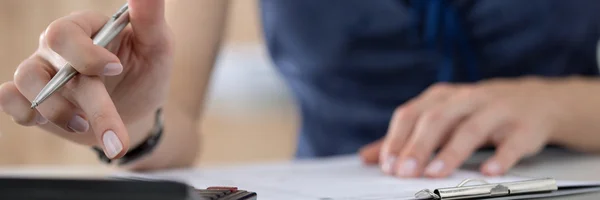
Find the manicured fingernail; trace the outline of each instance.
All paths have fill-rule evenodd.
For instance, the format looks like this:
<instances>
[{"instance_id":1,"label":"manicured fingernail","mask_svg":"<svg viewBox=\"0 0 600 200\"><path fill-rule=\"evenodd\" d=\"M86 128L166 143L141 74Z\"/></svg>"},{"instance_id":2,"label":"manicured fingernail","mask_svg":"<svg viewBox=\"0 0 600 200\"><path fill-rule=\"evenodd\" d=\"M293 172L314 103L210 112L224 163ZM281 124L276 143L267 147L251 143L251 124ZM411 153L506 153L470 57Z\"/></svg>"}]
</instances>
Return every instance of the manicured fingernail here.
<instances>
[{"instance_id":1,"label":"manicured fingernail","mask_svg":"<svg viewBox=\"0 0 600 200\"><path fill-rule=\"evenodd\" d=\"M115 133L116 132L110 131L108 131L104 133L103 137L103 141L107 156L112 159L113 158L119 154L123 149L122 143L121 142Z\"/></svg>"},{"instance_id":2,"label":"manicured fingernail","mask_svg":"<svg viewBox=\"0 0 600 200\"><path fill-rule=\"evenodd\" d=\"M385 157L382 163L381 167L383 172L387 174L393 174L392 169L396 162L396 157L394 156L388 156L386 157Z\"/></svg>"},{"instance_id":3,"label":"manicured fingernail","mask_svg":"<svg viewBox=\"0 0 600 200\"><path fill-rule=\"evenodd\" d=\"M41 115L39 113L36 117L36 123L39 125L43 125L48 123L48 120L44 117Z\"/></svg>"},{"instance_id":4,"label":"manicured fingernail","mask_svg":"<svg viewBox=\"0 0 600 200\"><path fill-rule=\"evenodd\" d=\"M89 127L89 125L88 121L87 121L80 116L79 115L75 115L72 120L68 122L68 128L76 132L82 133L88 131Z\"/></svg>"},{"instance_id":5,"label":"manicured fingernail","mask_svg":"<svg viewBox=\"0 0 600 200\"><path fill-rule=\"evenodd\" d=\"M445 167L445 163L443 161L439 160L435 160L428 166L425 172L427 175L434 176L439 175L444 168Z\"/></svg>"},{"instance_id":6,"label":"manicured fingernail","mask_svg":"<svg viewBox=\"0 0 600 200\"><path fill-rule=\"evenodd\" d=\"M499 163L495 161L492 161L487 164L485 169L487 173L491 174L492 175L497 175L501 173L502 169L502 168Z\"/></svg>"},{"instance_id":7,"label":"manicured fingernail","mask_svg":"<svg viewBox=\"0 0 600 200\"><path fill-rule=\"evenodd\" d=\"M104 69L104 75L107 76L115 76L121 74L123 70L123 66L119 63L110 63L106 65Z\"/></svg>"},{"instance_id":8,"label":"manicured fingernail","mask_svg":"<svg viewBox=\"0 0 600 200\"><path fill-rule=\"evenodd\" d=\"M413 175L415 171L417 166L417 162L416 159L412 158L405 160L400 167L401 168L397 171L398 173L396 174L402 177L412 176Z\"/></svg>"}]
</instances>

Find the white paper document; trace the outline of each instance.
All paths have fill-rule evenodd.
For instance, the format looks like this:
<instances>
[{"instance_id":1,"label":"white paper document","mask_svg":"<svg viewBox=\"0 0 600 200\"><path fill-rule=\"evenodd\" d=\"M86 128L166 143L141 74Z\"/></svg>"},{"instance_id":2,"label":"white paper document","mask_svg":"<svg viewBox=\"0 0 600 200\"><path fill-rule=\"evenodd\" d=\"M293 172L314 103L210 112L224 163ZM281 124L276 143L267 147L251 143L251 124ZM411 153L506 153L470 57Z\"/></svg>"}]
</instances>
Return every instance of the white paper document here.
<instances>
[{"instance_id":1,"label":"white paper document","mask_svg":"<svg viewBox=\"0 0 600 200\"><path fill-rule=\"evenodd\" d=\"M199 169L177 170L148 174L144 174L144 178L154 178L181 181L189 184L197 188L205 188L213 186L235 186L241 189L256 192L261 200L359 200L414 199L415 193L423 189L434 189L448 187L454 187L462 181L466 179L480 178L492 183L523 180L527 178L515 177L484 177L480 173L472 171L459 171L449 178L443 179L401 179L385 175L375 166L366 166L362 164L358 157L351 156L326 159L255 165L214 169ZM565 182L565 184L577 185L577 182ZM134 176L143 176L139 173Z\"/></svg>"}]
</instances>

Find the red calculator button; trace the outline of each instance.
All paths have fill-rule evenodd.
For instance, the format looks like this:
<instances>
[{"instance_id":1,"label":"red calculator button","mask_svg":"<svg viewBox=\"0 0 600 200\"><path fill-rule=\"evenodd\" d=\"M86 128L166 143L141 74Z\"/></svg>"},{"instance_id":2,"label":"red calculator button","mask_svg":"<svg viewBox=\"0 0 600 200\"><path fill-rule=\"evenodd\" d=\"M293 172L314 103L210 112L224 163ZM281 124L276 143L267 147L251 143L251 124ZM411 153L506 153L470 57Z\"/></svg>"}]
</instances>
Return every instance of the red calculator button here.
<instances>
[{"instance_id":1,"label":"red calculator button","mask_svg":"<svg viewBox=\"0 0 600 200\"><path fill-rule=\"evenodd\" d=\"M207 190L228 190L232 192L233 194L233 192L237 192L238 190L238 188L236 187L223 187L217 186L219 187L208 187Z\"/></svg>"}]
</instances>

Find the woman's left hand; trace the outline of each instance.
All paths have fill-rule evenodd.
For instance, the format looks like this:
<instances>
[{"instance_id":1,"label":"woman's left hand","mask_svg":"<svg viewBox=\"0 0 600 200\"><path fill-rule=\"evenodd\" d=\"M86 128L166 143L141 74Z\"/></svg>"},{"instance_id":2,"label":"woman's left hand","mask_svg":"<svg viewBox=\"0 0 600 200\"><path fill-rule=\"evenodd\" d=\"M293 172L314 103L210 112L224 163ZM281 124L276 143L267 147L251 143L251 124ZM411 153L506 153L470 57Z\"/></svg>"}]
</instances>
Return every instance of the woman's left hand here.
<instances>
[{"instance_id":1,"label":"woman's left hand","mask_svg":"<svg viewBox=\"0 0 600 200\"><path fill-rule=\"evenodd\" d=\"M584 148L598 148L600 142L590 143L583 139L560 135L585 128L599 128L593 121L580 118L594 114L589 110L600 105L600 101L590 100L589 95L600 89L598 81L582 81L576 78L552 79L528 78L492 80L470 85L436 84L417 97L397 108L392 118L386 137L363 148L360 153L367 163L380 163L383 172L400 177L445 177L450 175L458 168L479 148L485 145L495 145L496 153L481 166L481 172L486 175L502 175L521 159L537 153L548 143L559 143ZM433 154L438 148L440 153Z\"/></svg>"}]
</instances>

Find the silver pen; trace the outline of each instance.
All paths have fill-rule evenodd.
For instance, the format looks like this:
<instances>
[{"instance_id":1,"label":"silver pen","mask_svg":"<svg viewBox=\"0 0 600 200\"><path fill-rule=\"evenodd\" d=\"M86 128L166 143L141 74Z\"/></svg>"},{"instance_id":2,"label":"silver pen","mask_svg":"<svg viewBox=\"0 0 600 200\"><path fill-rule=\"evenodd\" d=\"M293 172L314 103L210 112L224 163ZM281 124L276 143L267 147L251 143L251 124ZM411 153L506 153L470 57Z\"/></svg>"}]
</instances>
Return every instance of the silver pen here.
<instances>
[{"instance_id":1,"label":"silver pen","mask_svg":"<svg viewBox=\"0 0 600 200\"><path fill-rule=\"evenodd\" d=\"M98 46L105 47L129 24L129 8L127 3L122 7L120 8L118 12L114 14L98 33L93 37L93 43ZM44 101L53 94L61 88L69 81L79 73L73 68L71 64L67 63L60 69L57 73L41 91L32 102L31 108L33 109L37 107Z\"/></svg>"}]
</instances>

